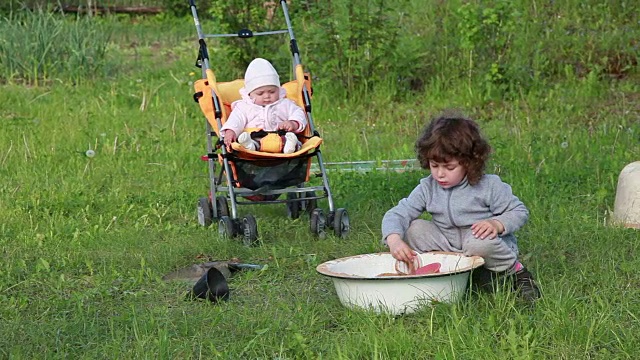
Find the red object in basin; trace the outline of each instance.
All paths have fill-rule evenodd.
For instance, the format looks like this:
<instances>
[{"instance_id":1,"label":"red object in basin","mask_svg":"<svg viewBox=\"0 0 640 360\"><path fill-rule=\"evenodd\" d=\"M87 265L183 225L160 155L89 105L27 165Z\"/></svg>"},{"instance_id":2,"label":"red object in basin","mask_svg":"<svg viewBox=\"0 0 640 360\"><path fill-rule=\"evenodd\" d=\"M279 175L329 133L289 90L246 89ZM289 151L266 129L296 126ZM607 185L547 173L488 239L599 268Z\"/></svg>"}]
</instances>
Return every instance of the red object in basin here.
<instances>
[{"instance_id":1,"label":"red object in basin","mask_svg":"<svg viewBox=\"0 0 640 360\"><path fill-rule=\"evenodd\" d=\"M415 270L415 274L418 275L430 274L439 272L441 265L442 264L438 262L434 262L421 267Z\"/></svg>"}]
</instances>

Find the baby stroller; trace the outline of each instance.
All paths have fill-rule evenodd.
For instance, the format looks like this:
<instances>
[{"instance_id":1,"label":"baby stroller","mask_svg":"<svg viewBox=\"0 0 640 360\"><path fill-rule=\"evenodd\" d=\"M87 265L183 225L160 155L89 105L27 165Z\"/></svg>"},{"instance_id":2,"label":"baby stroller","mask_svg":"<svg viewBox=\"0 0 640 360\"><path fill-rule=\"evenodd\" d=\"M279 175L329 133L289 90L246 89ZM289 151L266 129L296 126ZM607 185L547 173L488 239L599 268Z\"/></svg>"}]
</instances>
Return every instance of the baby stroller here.
<instances>
[{"instance_id":1,"label":"baby stroller","mask_svg":"<svg viewBox=\"0 0 640 360\"><path fill-rule=\"evenodd\" d=\"M206 118L207 154L202 159L208 161L210 189L209 196L199 198L197 205L198 222L203 226L208 226L217 220L219 235L228 238L242 236L243 243L248 246L256 242L258 235L256 219L252 214L239 215L238 205L274 204L281 203L286 204L288 217L295 219L305 212L309 215L311 233L321 238L325 237L328 229L332 229L335 235L342 238L346 237L350 230L349 217L346 209L335 207L320 149L321 139L315 128L311 112L311 83L309 74L304 72L289 16L286 0L280 2L287 26L287 30L256 32L246 29L239 30L237 34L204 34L198 17L195 0L189 0L199 40L199 52L196 64L202 71L202 78L195 82L194 100L198 103ZM239 89L244 86L244 79L238 79L227 82L218 82L211 68L205 39L215 37L230 37L249 38L254 36L288 34L294 69L294 79L281 85L286 89L287 96L305 110L308 126L298 139L303 143L300 149L290 154L261 152L248 150L234 142L230 151L224 146L222 135L219 131L230 113L230 104L240 98ZM312 161L315 157L320 173L313 176L321 177L322 185L314 186L310 184ZM319 199L327 199L329 209L327 213L317 205Z\"/></svg>"}]
</instances>

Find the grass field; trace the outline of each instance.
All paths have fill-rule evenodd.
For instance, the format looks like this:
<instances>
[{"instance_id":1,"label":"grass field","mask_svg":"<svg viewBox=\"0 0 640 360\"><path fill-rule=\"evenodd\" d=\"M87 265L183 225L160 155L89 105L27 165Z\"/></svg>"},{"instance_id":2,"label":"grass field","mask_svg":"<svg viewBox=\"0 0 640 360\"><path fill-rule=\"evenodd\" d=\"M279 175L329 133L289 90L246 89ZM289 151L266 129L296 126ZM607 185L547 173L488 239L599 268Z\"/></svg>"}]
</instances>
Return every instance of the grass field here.
<instances>
[{"instance_id":1,"label":"grass field","mask_svg":"<svg viewBox=\"0 0 640 360\"><path fill-rule=\"evenodd\" d=\"M259 245L251 248L218 237L216 226L204 228L197 225L195 202L208 191L207 167L200 159L206 148L204 118L192 98L197 40L187 18L185 25L149 23L115 29L106 50L105 75L84 81L55 76L39 84L4 81L0 88L0 249L0 358L223 359L634 359L640 344L640 240L638 231L610 225L618 175L624 166L640 158L640 85L637 68L616 79L589 75L568 77L507 98L486 98L468 78L426 83L423 91L393 102L381 89L366 99L337 100L329 83L314 83L314 118L325 142L322 149L326 162L414 158L413 142L428 118L447 108L457 108L478 120L495 149L488 171L499 174L530 209L530 221L518 234L522 258L538 279L544 295L534 308L522 307L509 292L471 296L456 304L436 304L411 315L396 317L346 309L339 302L330 279L315 273L316 265L335 258L380 251L380 221L385 211L410 192L425 172L329 172L336 205L350 211L352 230L347 240L329 236L321 241L310 234L308 218L288 220L285 205L240 208L258 217ZM161 281L163 275L181 267L213 260L239 259L244 262L268 265L265 270L239 272L230 279L231 301L219 304L185 300L185 283Z\"/></svg>"}]
</instances>

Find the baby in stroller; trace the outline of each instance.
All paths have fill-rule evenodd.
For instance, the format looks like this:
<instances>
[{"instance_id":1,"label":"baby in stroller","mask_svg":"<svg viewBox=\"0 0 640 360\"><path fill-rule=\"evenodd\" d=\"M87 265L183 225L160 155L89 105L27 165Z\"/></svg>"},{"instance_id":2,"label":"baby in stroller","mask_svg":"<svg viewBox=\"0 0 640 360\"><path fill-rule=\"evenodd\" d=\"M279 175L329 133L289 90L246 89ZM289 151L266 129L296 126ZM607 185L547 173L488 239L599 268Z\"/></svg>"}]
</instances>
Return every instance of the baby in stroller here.
<instances>
[{"instance_id":1,"label":"baby in stroller","mask_svg":"<svg viewBox=\"0 0 640 360\"><path fill-rule=\"evenodd\" d=\"M228 119L222 127L221 132L224 136L224 143L228 148L236 140L240 145L249 150L277 153L292 153L299 149L301 144L296 135L304 131L307 122L304 110L294 102L286 98L286 90L281 86L278 73L269 61L261 58L256 58L248 66L244 76L245 84L239 91L242 99L234 102Z\"/></svg>"}]
</instances>

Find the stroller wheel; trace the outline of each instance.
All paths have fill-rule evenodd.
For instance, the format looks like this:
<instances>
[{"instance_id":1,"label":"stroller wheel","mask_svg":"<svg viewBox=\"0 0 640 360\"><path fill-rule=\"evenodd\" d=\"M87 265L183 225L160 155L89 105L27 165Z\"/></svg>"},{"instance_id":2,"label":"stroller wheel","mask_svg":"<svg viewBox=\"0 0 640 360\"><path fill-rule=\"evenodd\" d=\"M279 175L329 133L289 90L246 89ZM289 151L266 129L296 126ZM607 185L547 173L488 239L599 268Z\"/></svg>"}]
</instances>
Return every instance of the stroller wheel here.
<instances>
[{"instance_id":1,"label":"stroller wheel","mask_svg":"<svg viewBox=\"0 0 640 360\"><path fill-rule=\"evenodd\" d=\"M198 221L201 226L207 227L211 225L213 220L212 215L212 209L211 204L208 198L202 197L204 198L199 198L197 206L197 211Z\"/></svg>"},{"instance_id":2,"label":"stroller wheel","mask_svg":"<svg viewBox=\"0 0 640 360\"><path fill-rule=\"evenodd\" d=\"M226 216L221 216L218 224L218 232L221 238L230 239L235 236L235 229L233 221L230 217Z\"/></svg>"},{"instance_id":3,"label":"stroller wheel","mask_svg":"<svg viewBox=\"0 0 640 360\"><path fill-rule=\"evenodd\" d=\"M217 212L218 218L220 218L223 216L229 216L230 214L227 198L224 196L217 196L216 198Z\"/></svg>"},{"instance_id":4,"label":"stroller wheel","mask_svg":"<svg viewBox=\"0 0 640 360\"><path fill-rule=\"evenodd\" d=\"M287 203L286 201L287 209L287 216L291 219L296 219L299 217L301 208L301 202L299 201L293 200L298 198L296 194L297 193L287 193Z\"/></svg>"},{"instance_id":5,"label":"stroller wheel","mask_svg":"<svg viewBox=\"0 0 640 360\"><path fill-rule=\"evenodd\" d=\"M321 208L316 208L312 210L310 217L310 229L312 233L322 239L326 238L326 230L325 232L326 224L326 218Z\"/></svg>"},{"instance_id":6,"label":"stroller wheel","mask_svg":"<svg viewBox=\"0 0 640 360\"><path fill-rule=\"evenodd\" d=\"M257 228L257 223L254 216L249 214L245 216L242 220L243 240L243 244L246 246L252 246L257 240L258 235Z\"/></svg>"},{"instance_id":7,"label":"stroller wheel","mask_svg":"<svg viewBox=\"0 0 640 360\"><path fill-rule=\"evenodd\" d=\"M343 208L340 208L335 211L333 222L333 227L334 233L337 237L344 238L347 236L350 230L349 217L347 210Z\"/></svg>"}]
</instances>

